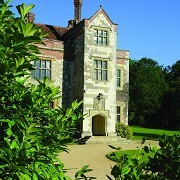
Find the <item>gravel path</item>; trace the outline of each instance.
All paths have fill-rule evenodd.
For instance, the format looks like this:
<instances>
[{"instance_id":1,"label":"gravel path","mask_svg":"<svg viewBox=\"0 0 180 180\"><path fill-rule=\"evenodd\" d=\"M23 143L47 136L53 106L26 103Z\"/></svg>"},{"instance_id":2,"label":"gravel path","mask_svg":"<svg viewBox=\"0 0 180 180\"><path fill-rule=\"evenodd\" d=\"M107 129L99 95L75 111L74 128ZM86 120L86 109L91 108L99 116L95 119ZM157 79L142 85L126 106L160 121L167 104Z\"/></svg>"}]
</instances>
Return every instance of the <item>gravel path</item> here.
<instances>
[{"instance_id":1,"label":"gravel path","mask_svg":"<svg viewBox=\"0 0 180 180\"><path fill-rule=\"evenodd\" d=\"M101 180L105 180L109 179L105 176L108 175L111 177L110 175L111 169L111 167L116 163L106 158L106 154L112 151L114 151L106 144L88 144L84 145L68 145L69 150L70 149L69 153L64 152L59 155L59 157L65 165L65 169L70 169L67 174L73 179L75 174L79 169L85 165L89 165L89 168L94 170L92 172L88 172L87 175L90 177L94 177L94 179ZM141 146L141 145L140 141L132 141L134 142L115 144L110 144L117 147L121 147L124 150L136 149ZM149 145L154 146L154 145L158 146L158 142L156 141L146 141L145 145Z\"/></svg>"}]
</instances>

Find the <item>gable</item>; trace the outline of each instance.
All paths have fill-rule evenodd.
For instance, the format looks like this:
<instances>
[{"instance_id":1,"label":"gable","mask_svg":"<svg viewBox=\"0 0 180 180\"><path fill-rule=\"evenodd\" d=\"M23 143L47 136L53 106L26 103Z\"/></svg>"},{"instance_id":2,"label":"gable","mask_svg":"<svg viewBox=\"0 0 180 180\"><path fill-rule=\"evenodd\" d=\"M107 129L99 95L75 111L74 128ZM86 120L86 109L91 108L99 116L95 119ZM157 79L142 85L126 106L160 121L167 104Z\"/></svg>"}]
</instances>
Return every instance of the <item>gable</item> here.
<instances>
[{"instance_id":1,"label":"gable","mask_svg":"<svg viewBox=\"0 0 180 180\"><path fill-rule=\"evenodd\" d=\"M89 20L91 25L105 27L112 27L113 25L117 25L115 24L114 24L107 14L101 6L100 8Z\"/></svg>"}]
</instances>

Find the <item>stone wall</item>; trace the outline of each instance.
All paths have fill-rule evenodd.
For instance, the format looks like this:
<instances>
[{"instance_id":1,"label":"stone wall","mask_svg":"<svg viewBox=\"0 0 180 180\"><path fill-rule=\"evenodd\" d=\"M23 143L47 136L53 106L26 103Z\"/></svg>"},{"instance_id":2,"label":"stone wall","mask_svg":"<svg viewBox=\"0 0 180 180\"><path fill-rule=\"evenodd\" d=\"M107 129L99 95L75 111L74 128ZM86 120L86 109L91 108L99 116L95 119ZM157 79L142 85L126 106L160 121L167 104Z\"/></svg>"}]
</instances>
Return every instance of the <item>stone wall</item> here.
<instances>
[{"instance_id":1,"label":"stone wall","mask_svg":"<svg viewBox=\"0 0 180 180\"><path fill-rule=\"evenodd\" d=\"M116 91L116 96L117 106L120 106L121 108L121 117L120 121L126 123L124 124L128 124L128 110L129 92L129 51L125 50L117 50L117 61L116 59L117 64L116 67L122 69L122 88L117 88Z\"/></svg>"},{"instance_id":2,"label":"stone wall","mask_svg":"<svg viewBox=\"0 0 180 180\"><path fill-rule=\"evenodd\" d=\"M84 133L83 136L87 135L92 136L92 117L99 114L105 118L106 122L105 121L106 127L105 126L106 135L115 135L116 110L116 44L117 38L116 25L110 23L108 19L104 15L100 13L96 17L89 21L88 25L85 29L85 38L84 45L85 43L84 64L84 91L85 89L84 98L83 111L85 115L86 113L85 119L83 122L83 129ZM95 59L107 61L108 71L107 81L102 81L94 80L94 61ZM102 28L108 32L108 45L94 45L94 28ZM99 94L103 94L104 103L104 108L98 109L94 109L94 103L96 98Z\"/></svg>"}]
</instances>

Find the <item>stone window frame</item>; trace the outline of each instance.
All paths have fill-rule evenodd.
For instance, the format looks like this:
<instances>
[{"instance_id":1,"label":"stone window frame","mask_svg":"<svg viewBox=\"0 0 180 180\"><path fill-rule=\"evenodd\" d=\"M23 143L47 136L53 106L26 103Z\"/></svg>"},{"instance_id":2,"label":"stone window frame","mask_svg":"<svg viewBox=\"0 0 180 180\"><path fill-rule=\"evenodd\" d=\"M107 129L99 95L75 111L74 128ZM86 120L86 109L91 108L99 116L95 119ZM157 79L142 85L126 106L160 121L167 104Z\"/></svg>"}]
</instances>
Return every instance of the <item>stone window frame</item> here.
<instances>
[{"instance_id":1,"label":"stone window frame","mask_svg":"<svg viewBox=\"0 0 180 180\"><path fill-rule=\"evenodd\" d=\"M108 59L101 58L97 57L94 57L93 60L93 67L92 65L93 69L93 73L91 74L93 74L93 78L91 78L95 81L100 82L108 82ZM100 70L103 72L104 71L102 67L102 70L101 68L97 68L95 69L95 61L99 61L106 62L107 69L106 67L105 71L106 69L106 80L103 79L103 73L101 79L95 79L95 70Z\"/></svg>"},{"instance_id":2,"label":"stone window frame","mask_svg":"<svg viewBox=\"0 0 180 180\"><path fill-rule=\"evenodd\" d=\"M42 80L44 77L48 77L49 80L52 80L52 70L53 72L52 64L52 60L53 62L52 58L43 57L39 57L39 60L31 62L33 63L33 67L36 69L32 71L31 76L34 80L36 77L38 80ZM46 75L48 71L50 71L49 76L50 77L46 76L42 77L42 70L45 70ZM37 77L35 74L37 69L39 69L41 73L40 78L37 78ZM37 67L35 66L36 62L37 62L40 61L41 62L40 65L41 67ZM49 61L50 63L50 68L47 68L46 63L46 61ZM43 61L45 61L45 67L42 67L42 62Z\"/></svg>"},{"instance_id":3,"label":"stone window frame","mask_svg":"<svg viewBox=\"0 0 180 180\"><path fill-rule=\"evenodd\" d=\"M93 29L93 36L92 41L93 39L93 44L99 46L109 46L109 41L110 37L109 39L110 33L110 29L105 27L94 26L92 29ZM94 37L95 38L95 33L94 32L95 30L100 31L107 32L107 36L105 37L102 35L103 36L97 35L96 37L97 37L106 38L107 43L105 45L102 40L102 43L95 43Z\"/></svg>"},{"instance_id":4,"label":"stone window frame","mask_svg":"<svg viewBox=\"0 0 180 180\"><path fill-rule=\"evenodd\" d=\"M124 89L123 88L123 80L124 68L120 67L116 67L116 88L120 90ZM117 71L120 70L120 75L119 77ZM120 80L120 84L118 86L118 78Z\"/></svg>"},{"instance_id":5,"label":"stone window frame","mask_svg":"<svg viewBox=\"0 0 180 180\"><path fill-rule=\"evenodd\" d=\"M122 103L118 103L116 106L116 122L122 122L123 118L123 107ZM118 110L119 110L119 111L118 112Z\"/></svg>"}]
</instances>

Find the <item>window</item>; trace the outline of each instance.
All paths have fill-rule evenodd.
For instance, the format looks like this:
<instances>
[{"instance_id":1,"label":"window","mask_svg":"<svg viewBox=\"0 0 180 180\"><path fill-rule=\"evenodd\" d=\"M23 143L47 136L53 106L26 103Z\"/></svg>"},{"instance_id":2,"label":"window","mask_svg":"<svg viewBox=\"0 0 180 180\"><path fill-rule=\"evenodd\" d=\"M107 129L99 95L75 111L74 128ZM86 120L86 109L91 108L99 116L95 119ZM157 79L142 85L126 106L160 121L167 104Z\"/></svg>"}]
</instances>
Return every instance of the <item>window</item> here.
<instances>
[{"instance_id":1,"label":"window","mask_svg":"<svg viewBox=\"0 0 180 180\"><path fill-rule=\"evenodd\" d=\"M45 77L49 77L47 78L51 79L51 61L49 60L37 60L39 61L34 61L33 63L35 70L32 71L32 77L34 77L38 79L39 80L41 80Z\"/></svg>"},{"instance_id":2,"label":"window","mask_svg":"<svg viewBox=\"0 0 180 180\"><path fill-rule=\"evenodd\" d=\"M117 69L117 87L119 88L123 88L123 77L122 79L123 73L123 69L121 68L122 69Z\"/></svg>"},{"instance_id":3,"label":"window","mask_svg":"<svg viewBox=\"0 0 180 180\"><path fill-rule=\"evenodd\" d=\"M117 87L121 87L121 69L117 69Z\"/></svg>"},{"instance_id":4,"label":"window","mask_svg":"<svg viewBox=\"0 0 180 180\"><path fill-rule=\"evenodd\" d=\"M108 32L104 30L99 30L95 29L94 32L94 44L103 45L107 45L108 43Z\"/></svg>"},{"instance_id":5,"label":"window","mask_svg":"<svg viewBox=\"0 0 180 180\"><path fill-rule=\"evenodd\" d=\"M117 122L120 122L121 111L121 107L119 106L117 106Z\"/></svg>"},{"instance_id":6,"label":"window","mask_svg":"<svg viewBox=\"0 0 180 180\"><path fill-rule=\"evenodd\" d=\"M94 80L102 80L107 81L107 61L98 60L94 60Z\"/></svg>"}]
</instances>

